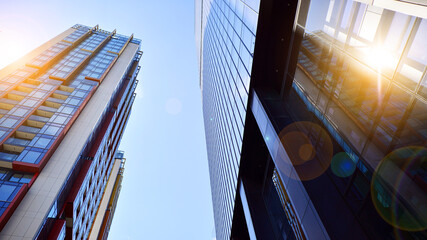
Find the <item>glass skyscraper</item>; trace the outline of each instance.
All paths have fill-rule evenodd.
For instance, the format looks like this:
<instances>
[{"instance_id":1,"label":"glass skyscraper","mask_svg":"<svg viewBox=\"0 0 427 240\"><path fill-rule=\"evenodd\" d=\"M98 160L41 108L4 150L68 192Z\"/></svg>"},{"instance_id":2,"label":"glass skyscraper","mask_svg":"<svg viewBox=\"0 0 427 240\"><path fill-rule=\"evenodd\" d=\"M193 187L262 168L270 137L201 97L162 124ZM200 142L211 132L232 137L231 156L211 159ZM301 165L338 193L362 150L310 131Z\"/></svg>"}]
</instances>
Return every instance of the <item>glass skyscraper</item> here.
<instances>
[{"instance_id":1,"label":"glass skyscraper","mask_svg":"<svg viewBox=\"0 0 427 240\"><path fill-rule=\"evenodd\" d=\"M140 69L138 65L142 53L140 49L141 41L130 36L124 36L95 27L76 25L31 52L15 64L16 68L8 67L0 71L0 206L0 239L96 239L107 235L117 197L123 171L123 152L118 152L118 147L134 101L137 82L136 77Z\"/></svg>"},{"instance_id":2,"label":"glass skyscraper","mask_svg":"<svg viewBox=\"0 0 427 240\"><path fill-rule=\"evenodd\" d=\"M419 0L397 1L320 0L316 1L242 0L196 0L195 33L199 62L200 78L216 232L217 239L426 239L427 219L427 96L425 90L427 86L427 4Z\"/></svg>"},{"instance_id":3,"label":"glass skyscraper","mask_svg":"<svg viewBox=\"0 0 427 240\"><path fill-rule=\"evenodd\" d=\"M214 207L214 215L218 237L230 235L237 184L244 127L248 98L250 75L254 45L258 11L259 6L255 2L251 5L245 5L239 1L237 9L228 2L224 1L201 1L196 9L196 18L196 23L202 24L196 27L196 36L203 40L199 45L201 76L201 86L203 94L203 110L206 133L206 138Z\"/></svg>"}]
</instances>

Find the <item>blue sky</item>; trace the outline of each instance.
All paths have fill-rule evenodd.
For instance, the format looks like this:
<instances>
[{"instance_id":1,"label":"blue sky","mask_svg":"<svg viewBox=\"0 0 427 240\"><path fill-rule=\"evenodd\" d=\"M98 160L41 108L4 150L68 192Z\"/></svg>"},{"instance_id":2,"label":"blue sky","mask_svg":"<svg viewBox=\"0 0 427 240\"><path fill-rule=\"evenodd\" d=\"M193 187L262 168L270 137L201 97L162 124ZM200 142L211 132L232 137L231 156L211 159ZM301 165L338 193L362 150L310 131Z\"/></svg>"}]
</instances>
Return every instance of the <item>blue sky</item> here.
<instances>
[{"instance_id":1,"label":"blue sky","mask_svg":"<svg viewBox=\"0 0 427 240\"><path fill-rule=\"evenodd\" d=\"M92 26L99 24L100 28L111 31L116 28L118 33L126 35L133 33L135 37L142 39L142 49L144 53L142 57L137 98L133 106L133 111L120 147L124 151L127 159L122 190L110 233L110 239L212 239L214 228L206 152L194 35L194 0L176 1L169 0L161 1L144 0L128 1L124 0L118 1L105 0L101 1L79 0L67 1L49 0L45 1L29 0L0 0L0 68L48 40L76 23Z\"/></svg>"}]
</instances>

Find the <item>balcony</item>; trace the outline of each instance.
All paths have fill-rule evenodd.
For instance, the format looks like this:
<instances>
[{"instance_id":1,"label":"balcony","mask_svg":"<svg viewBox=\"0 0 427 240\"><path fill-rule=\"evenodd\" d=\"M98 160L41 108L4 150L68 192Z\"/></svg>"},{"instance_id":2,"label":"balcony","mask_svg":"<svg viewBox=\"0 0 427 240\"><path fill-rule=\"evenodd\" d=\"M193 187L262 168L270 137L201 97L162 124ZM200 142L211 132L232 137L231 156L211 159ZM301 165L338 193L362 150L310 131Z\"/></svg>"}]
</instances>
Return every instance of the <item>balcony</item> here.
<instances>
[{"instance_id":1,"label":"balcony","mask_svg":"<svg viewBox=\"0 0 427 240\"><path fill-rule=\"evenodd\" d=\"M16 131L15 133L16 137L23 139L25 139L32 140L35 136L40 130L41 129L33 127L21 125Z\"/></svg>"},{"instance_id":2,"label":"balcony","mask_svg":"<svg viewBox=\"0 0 427 240\"><path fill-rule=\"evenodd\" d=\"M49 119L49 118L41 116L36 115L32 115L27 119L26 124L27 125L31 127L40 128L42 128Z\"/></svg>"},{"instance_id":3,"label":"balcony","mask_svg":"<svg viewBox=\"0 0 427 240\"><path fill-rule=\"evenodd\" d=\"M31 141L23 139L11 137L4 142L3 146L3 150L10 152L19 153L21 153L24 149L30 142Z\"/></svg>"}]
</instances>

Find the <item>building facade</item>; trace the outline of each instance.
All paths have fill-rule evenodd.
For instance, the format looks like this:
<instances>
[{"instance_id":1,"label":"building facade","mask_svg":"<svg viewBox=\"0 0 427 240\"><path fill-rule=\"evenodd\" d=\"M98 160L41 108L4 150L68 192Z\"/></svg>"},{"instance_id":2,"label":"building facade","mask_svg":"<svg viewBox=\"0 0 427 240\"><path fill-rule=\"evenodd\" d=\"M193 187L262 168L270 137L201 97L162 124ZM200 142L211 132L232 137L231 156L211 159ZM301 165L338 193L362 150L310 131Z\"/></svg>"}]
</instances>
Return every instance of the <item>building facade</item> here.
<instances>
[{"instance_id":1,"label":"building facade","mask_svg":"<svg viewBox=\"0 0 427 240\"><path fill-rule=\"evenodd\" d=\"M196 0L195 31L200 73L200 79L216 233L217 239L426 239L427 219L427 117L426 73L427 57L427 3L416 0L403 1L327 0L307 1L249 0Z\"/></svg>"},{"instance_id":2,"label":"building facade","mask_svg":"<svg viewBox=\"0 0 427 240\"><path fill-rule=\"evenodd\" d=\"M124 165L126 160L124 157L124 151L118 151L115 156L114 164L107 182L103 196L98 208L97 212L92 228L90 232L89 239L97 240L97 239L101 240L108 239L108 235L111 225L121 188L122 178L123 180Z\"/></svg>"},{"instance_id":3,"label":"building facade","mask_svg":"<svg viewBox=\"0 0 427 240\"><path fill-rule=\"evenodd\" d=\"M94 27L75 25L33 51L17 62L0 71L0 132L1 136L0 161L0 194L1 212L0 221L0 239L82 239L102 237L103 233L97 233L105 230L108 236L108 224L95 224L115 205L104 204L104 200L117 195L123 167L121 160L116 160L117 150L135 98L136 78L140 69L138 65L142 53L140 49L141 41L130 36L118 35L115 30L110 32Z\"/></svg>"}]
</instances>

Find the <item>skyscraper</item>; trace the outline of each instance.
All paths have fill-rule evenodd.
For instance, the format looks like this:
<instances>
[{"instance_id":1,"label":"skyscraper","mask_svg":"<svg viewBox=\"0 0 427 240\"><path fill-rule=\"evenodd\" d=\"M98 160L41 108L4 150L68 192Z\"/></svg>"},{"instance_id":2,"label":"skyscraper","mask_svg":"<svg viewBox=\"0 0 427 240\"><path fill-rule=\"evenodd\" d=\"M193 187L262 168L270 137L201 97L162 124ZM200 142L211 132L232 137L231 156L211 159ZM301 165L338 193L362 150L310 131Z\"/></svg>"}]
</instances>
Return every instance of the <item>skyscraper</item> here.
<instances>
[{"instance_id":1,"label":"skyscraper","mask_svg":"<svg viewBox=\"0 0 427 240\"><path fill-rule=\"evenodd\" d=\"M251 0L195 0L195 33L200 73L200 80L216 232L217 239L426 239L427 219L427 156L426 141L427 119L426 70L427 60L427 4L418 0L400 1L388 0L380 1L324 0L313 1Z\"/></svg>"},{"instance_id":2,"label":"skyscraper","mask_svg":"<svg viewBox=\"0 0 427 240\"><path fill-rule=\"evenodd\" d=\"M123 153L117 150L133 104L137 82L136 78L140 69L138 65L142 53L140 49L141 40L117 34L115 30L110 32L94 27L75 25L31 52L22 59L0 71L0 142L0 196L1 212L0 221L0 239L97 239L107 235L120 184L123 167Z\"/></svg>"},{"instance_id":3,"label":"skyscraper","mask_svg":"<svg viewBox=\"0 0 427 240\"><path fill-rule=\"evenodd\" d=\"M109 231L117 204L121 188L121 184L123 177L124 165L125 163L124 152L119 150L116 154L114 164L107 182L103 196L98 208L97 212L92 228L90 232L89 239L107 239Z\"/></svg>"}]
</instances>

